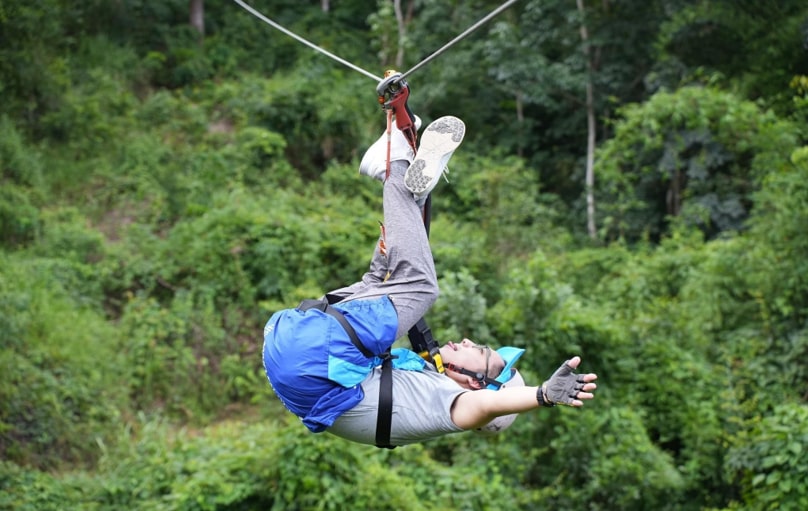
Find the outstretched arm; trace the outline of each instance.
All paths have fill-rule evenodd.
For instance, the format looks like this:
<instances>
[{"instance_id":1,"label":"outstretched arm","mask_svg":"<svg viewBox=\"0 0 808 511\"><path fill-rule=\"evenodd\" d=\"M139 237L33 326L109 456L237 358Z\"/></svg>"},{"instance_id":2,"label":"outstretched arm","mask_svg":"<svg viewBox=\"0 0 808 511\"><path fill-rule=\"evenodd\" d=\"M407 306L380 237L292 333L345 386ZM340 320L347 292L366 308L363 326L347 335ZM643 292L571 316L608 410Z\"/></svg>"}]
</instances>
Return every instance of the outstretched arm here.
<instances>
[{"instance_id":1,"label":"outstretched arm","mask_svg":"<svg viewBox=\"0 0 808 511\"><path fill-rule=\"evenodd\" d=\"M595 397L592 393L598 386L593 382L598 378L594 373L579 375L572 371L580 365L581 358L576 356L565 363L540 387L505 387L497 391L491 390L482 390L465 392L456 398L452 406L451 417L456 425L466 430L479 428L487 424L496 417L523 412L540 407L539 393L541 388L541 399L547 405L556 403L579 407L584 405L583 401Z\"/></svg>"}]
</instances>

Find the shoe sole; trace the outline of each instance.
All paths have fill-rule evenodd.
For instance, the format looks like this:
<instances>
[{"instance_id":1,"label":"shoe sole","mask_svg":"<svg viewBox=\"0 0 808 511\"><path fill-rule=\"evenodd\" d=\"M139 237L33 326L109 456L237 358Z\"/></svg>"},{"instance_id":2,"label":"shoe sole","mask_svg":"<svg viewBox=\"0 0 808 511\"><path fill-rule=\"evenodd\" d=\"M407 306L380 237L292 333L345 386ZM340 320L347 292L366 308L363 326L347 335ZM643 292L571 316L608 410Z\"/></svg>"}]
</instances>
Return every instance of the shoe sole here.
<instances>
[{"instance_id":1,"label":"shoe sole","mask_svg":"<svg viewBox=\"0 0 808 511\"><path fill-rule=\"evenodd\" d=\"M415 160L408 168L405 174L405 185L415 196L422 196L431 191L436 184L454 150L459 146L463 139L465 132L465 125L460 119L452 116L446 116L433 121L426 129L422 137Z\"/></svg>"}]
</instances>

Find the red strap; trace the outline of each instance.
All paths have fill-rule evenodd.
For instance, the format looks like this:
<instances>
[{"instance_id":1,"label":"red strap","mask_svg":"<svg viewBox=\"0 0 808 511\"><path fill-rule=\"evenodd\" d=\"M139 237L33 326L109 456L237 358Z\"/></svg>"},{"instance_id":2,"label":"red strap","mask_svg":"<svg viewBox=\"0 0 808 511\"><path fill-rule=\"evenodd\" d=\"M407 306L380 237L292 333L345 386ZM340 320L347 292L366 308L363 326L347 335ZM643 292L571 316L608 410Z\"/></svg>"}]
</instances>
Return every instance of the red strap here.
<instances>
[{"instance_id":1,"label":"red strap","mask_svg":"<svg viewBox=\"0 0 808 511\"><path fill-rule=\"evenodd\" d=\"M386 127L387 141L386 166L385 181L389 176L391 168L391 149L392 127L392 120L393 112L390 108L387 111L387 129Z\"/></svg>"}]
</instances>

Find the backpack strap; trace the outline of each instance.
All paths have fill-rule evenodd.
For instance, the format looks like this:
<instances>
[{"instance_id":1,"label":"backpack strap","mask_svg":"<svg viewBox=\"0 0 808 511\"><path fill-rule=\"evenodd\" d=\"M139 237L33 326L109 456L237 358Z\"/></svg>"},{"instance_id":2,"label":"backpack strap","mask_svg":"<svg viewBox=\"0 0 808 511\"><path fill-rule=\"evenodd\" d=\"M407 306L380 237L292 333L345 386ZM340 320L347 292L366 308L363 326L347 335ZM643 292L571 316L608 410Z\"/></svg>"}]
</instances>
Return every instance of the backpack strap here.
<instances>
[{"instance_id":1,"label":"backpack strap","mask_svg":"<svg viewBox=\"0 0 808 511\"><path fill-rule=\"evenodd\" d=\"M317 309L335 318L345 330L354 346L367 358L373 358L376 356L361 343L354 329L345 318L343 314L334 308L325 300L308 299L301 302L297 309L304 311L311 309Z\"/></svg>"}]
</instances>

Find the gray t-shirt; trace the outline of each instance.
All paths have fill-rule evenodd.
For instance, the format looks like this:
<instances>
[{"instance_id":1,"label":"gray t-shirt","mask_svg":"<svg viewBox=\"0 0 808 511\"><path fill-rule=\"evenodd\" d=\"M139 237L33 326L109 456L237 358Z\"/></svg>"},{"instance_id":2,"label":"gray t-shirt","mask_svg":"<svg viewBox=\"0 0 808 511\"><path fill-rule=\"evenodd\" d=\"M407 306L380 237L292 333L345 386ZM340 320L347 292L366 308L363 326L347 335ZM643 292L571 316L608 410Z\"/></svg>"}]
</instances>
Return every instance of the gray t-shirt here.
<instances>
[{"instance_id":1,"label":"gray t-shirt","mask_svg":"<svg viewBox=\"0 0 808 511\"><path fill-rule=\"evenodd\" d=\"M464 431L451 421L451 407L456 397L467 391L445 375L439 374L428 364L423 371L393 370L393 412L390 441L392 445L403 445L421 442L452 433ZM375 445L376 429L381 370L378 366L361 384L364 391L364 398L360 403L340 416L327 431L337 436L360 443Z\"/></svg>"}]
</instances>

